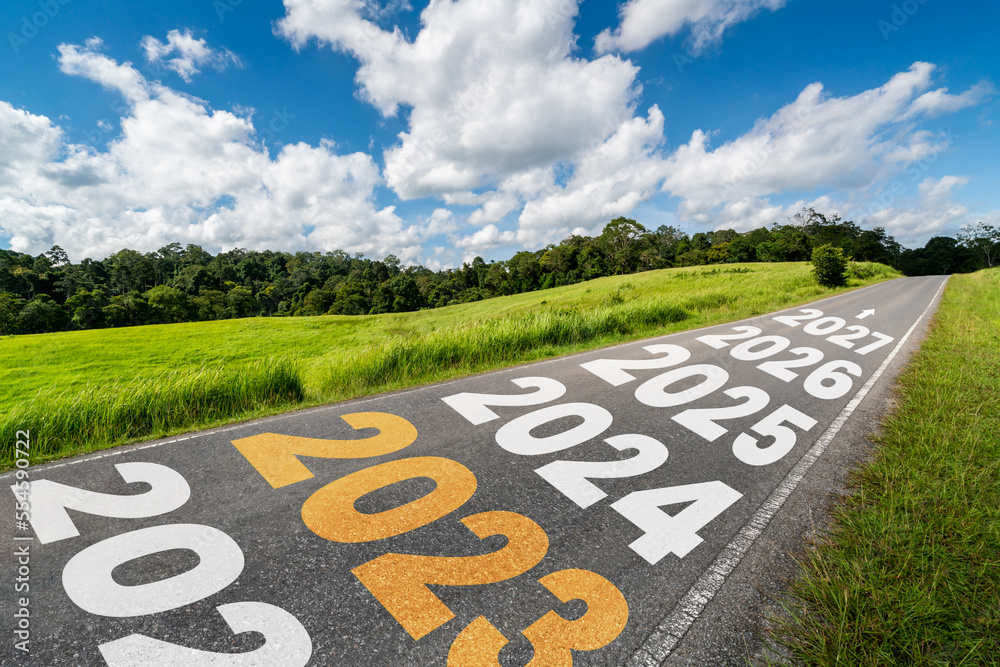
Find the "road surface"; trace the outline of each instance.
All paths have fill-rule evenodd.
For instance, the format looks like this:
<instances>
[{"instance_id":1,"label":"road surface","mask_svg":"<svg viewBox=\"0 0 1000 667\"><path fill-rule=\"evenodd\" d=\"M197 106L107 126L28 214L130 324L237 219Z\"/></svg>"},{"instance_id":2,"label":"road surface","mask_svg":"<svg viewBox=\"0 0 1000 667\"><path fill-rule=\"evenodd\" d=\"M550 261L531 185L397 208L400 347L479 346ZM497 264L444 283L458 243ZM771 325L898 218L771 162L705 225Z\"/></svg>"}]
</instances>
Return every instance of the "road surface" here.
<instances>
[{"instance_id":1,"label":"road surface","mask_svg":"<svg viewBox=\"0 0 1000 667\"><path fill-rule=\"evenodd\" d=\"M752 583L780 570L810 508L795 504L801 488L826 484L824 452L855 445L871 427L857 418L876 394L884 396L901 361L919 339L946 281L943 276L895 280L802 307L717 327L671 335L429 386L27 468L28 492L9 471L1 507L4 545L2 611L4 665L524 665L742 664L744 629L754 612Z\"/></svg>"}]
</instances>

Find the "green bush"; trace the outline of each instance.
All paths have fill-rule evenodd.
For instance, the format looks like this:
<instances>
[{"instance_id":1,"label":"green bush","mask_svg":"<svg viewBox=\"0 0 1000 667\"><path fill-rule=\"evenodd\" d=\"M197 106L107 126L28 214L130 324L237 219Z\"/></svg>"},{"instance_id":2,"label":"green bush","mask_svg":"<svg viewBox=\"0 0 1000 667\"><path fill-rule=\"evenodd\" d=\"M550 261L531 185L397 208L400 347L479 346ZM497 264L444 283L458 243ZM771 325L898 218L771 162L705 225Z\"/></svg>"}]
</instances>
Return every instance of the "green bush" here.
<instances>
[{"instance_id":1,"label":"green bush","mask_svg":"<svg viewBox=\"0 0 1000 667\"><path fill-rule=\"evenodd\" d=\"M812 255L812 262L817 281L820 285L828 287L836 287L845 285L847 281L847 271L848 261L841 248L827 244L814 249Z\"/></svg>"}]
</instances>

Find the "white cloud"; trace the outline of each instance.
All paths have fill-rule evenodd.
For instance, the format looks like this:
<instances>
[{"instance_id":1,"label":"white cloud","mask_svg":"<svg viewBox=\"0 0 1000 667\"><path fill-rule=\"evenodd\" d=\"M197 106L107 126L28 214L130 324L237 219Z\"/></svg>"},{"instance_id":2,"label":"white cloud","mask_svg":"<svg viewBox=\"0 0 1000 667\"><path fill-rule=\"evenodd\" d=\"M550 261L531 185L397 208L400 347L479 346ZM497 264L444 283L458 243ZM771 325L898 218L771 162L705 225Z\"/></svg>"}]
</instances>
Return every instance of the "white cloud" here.
<instances>
[{"instance_id":1,"label":"white cloud","mask_svg":"<svg viewBox=\"0 0 1000 667\"><path fill-rule=\"evenodd\" d=\"M16 109L9 103L0 101L0 187L17 182L24 174L34 171L57 154L62 141L62 131L50 123L47 118L33 115L23 110Z\"/></svg>"},{"instance_id":2,"label":"white cloud","mask_svg":"<svg viewBox=\"0 0 1000 667\"><path fill-rule=\"evenodd\" d=\"M168 32L166 44L147 34L141 41L147 63L159 65L176 73L185 81L190 83L193 75L199 73L205 65L218 69L224 69L230 62L239 67L243 65L237 56L228 50L217 51L210 48L204 39L196 39L189 28L183 32L175 29Z\"/></svg>"},{"instance_id":3,"label":"white cloud","mask_svg":"<svg viewBox=\"0 0 1000 667\"><path fill-rule=\"evenodd\" d=\"M655 195L665 175L665 165L658 151L663 141L664 117L658 107L653 106L645 119L638 117L622 125L615 134L586 152L577 162L572 175L564 187L553 187L528 203L521 214L518 240L526 244L542 244L560 240L577 229L593 234L614 217L629 214L638 204Z\"/></svg>"},{"instance_id":4,"label":"white cloud","mask_svg":"<svg viewBox=\"0 0 1000 667\"><path fill-rule=\"evenodd\" d=\"M463 237L452 237L451 241L455 247L465 249L479 253L497 247L506 243L512 243L515 239L515 235L512 231L502 232L494 225L489 224L473 234Z\"/></svg>"},{"instance_id":5,"label":"white cloud","mask_svg":"<svg viewBox=\"0 0 1000 667\"><path fill-rule=\"evenodd\" d=\"M712 210L729 202L787 192L808 191L817 188L863 190L896 175L917 161L932 159L951 146L951 138L945 133L914 129L913 119L942 107L928 102L937 91L926 92L935 66L917 62L907 71L896 75L884 85L851 97L831 98L824 95L821 83L808 85L795 101L768 118L759 120L748 133L711 151L707 133L699 130L670 157L664 190L683 199L678 212L684 217L706 222L712 218Z\"/></svg>"},{"instance_id":6,"label":"white cloud","mask_svg":"<svg viewBox=\"0 0 1000 667\"><path fill-rule=\"evenodd\" d=\"M120 64L99 52L104 43L97 37L88 39L83 47L72 44L60 44L58 48L60 54L59 65L62 72L69 75L81 76L96 82L106 88L121 93L126 100L133 101L148 99L149 85L141 74L128 62Z\"/></svg>"},{"instance_id":7,"label":"white cloud","mask_svg":"<svg viewBox=\"0 0 1000 667\"><path fill-rule=\"evenodd\" d=\"M376 208L373 189L383 182L377 166L367 153L337 154L332 143L287 145L272 159L261 145L249 117L209 108L205 103L146 80L128 63L120 64L100 53L100 42L92 39L85 46L61 45L60 66L64 72L86 77L123 94L128 107L120 122L121 134L102 151L66 142L64 134L45 117L29 114L0 101L0 145L12 147L0 156L0 229L15 250L39 253L57 242L75 257L102 256L125 247L149 251L176 240L217 248L243 247L281 249L317 248L359 251L378 256L399 251L408 235L393 207Z\"/></svg>"},{"instance_id":8,"label":"white cloud","mask_svg":"<svg viewBox=\"0 0 1000 667\"><path fill-rule=\"evenodd\" d=\"M665 192L680 199L679 219L713 224L723 221L737 227L757 226L784 209L769 202L768 196L817 190L860 192L949 147L949 138L917 127L919 121L981 102L992 90L985 83L957 96L931 88L934 65L919 63L877 88L850 97L829 97L819 82L806 87L795 101L757 123L745 135L712 149L708 132L699 130L668 158L662 154L665 121L658 107L650 107L645 118L635 114L639 93L635 65L610 55L591 60L574 57L576 3L571 0L458 0L430 4L421 14L421 28L412 41L398 29L384 30L366 18L367 4L359 0L285 0L286 13L276 30L300 49L312 39L358 58L358 94L386 115L396 115L400 106L409 108L408 127L385 153L385 182L403 199L437 196L450 205L476 206L465 222L478 230L455 238L456 247L484 249L514 242L528 248L559 240L572 232L596 233L612 217L629 214L637 205ZM744 0L678 1L634 0L622 6L622 25L598 39L601 48L636 49L661 35L690 28L697 46L717 39L730 26L764 9L780 9L785 0ZM516 219L517 230L504 230Z\"/></svg>"},{"instance_id":9,"label":"white cloud","mask_svg":"<svg viewBox=\"0 0 1000 667\"><path fill-rule=\"evenodd\" d=\"M937 89L924 94L915 100L906 116L908 118L915 117L922 114L932 117L958 111L968 107L978 105L993 95L995 91L993 86L987 82L981 82L960 95L950 95L947 88Z\"/></svg>"},{"instance_id":10,"label":"white cloud","mask_svg":"<svg viewBox=\"0 0 1000 667\"><path fill-rule=\"evenodd\" d=\"M596 37L595 46L598 52L603 53L617 50L627 52L641 49L662 36L674 35L689 26L692 33L692 49L696 54L708 44L719 41L727 28L750 19L762 9L776 10L784 6L786 0L630 0L620 8L620 26L613 31L606 29Z\"/></svg>"},{"instance_id":11,"label":"white cloud","mask_svg":"<svg viewBox=\"0 0 1000 667\"><path fill-rule=\"evenodd\" d=\"M464 0L431 3L421 14L421 30L411 42L398 30L389 33L364 18L365 3L351 0L286 0L287 15L278 23L278 31L299 48L312 39L354 55L361 63L357 76L361 96L387 115L395 115L400 104L410 108L408 129L399 135L400 142L386 151L385 177L390 187L403 199L454 194L484 188L495 189L509 178L576 158L595 142L601 142L633 117L634 101L638 93L635 65L611 55L589 60L574 57L576 4L573 0ZM481 212L481 221L496 219L503 207L496 199L492 209Z\"/></svg>"}]
</instances>

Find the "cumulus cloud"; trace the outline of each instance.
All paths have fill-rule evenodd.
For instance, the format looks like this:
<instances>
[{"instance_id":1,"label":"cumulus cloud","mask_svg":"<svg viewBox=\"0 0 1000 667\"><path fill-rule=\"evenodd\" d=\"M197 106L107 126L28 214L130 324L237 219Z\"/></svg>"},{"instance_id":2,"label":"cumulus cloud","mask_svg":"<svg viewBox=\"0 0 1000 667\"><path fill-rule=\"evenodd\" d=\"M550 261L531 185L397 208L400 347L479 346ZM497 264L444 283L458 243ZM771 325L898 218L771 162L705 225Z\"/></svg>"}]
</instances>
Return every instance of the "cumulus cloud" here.
<instances>
[{"instance_id":1,"label":"cumulus cloud","mask_svg":"<svg viewBox=\"0 0 1000 667\"><path fill-rule=\"evenodd\" d=\"M788 192L809 191L817 188L863 190L898 173L915 162L937 155L952 145L947 133L917 129L911 121L949 106L956 107L955 97L965 106L973 103L980 93L950 96L942 90L926 92L932 83L933 65L917 62L907 71L893 76L885 85L850 97L827 97L820 82L807 86L795 101L768 118L759 120L747 134L711 150L709 135L700 129L669 158L664 190L683 199L678 212L684 217L706 222L711 219L713 209L728 202Z\"/></svg>"},{"instance_id":2,"label":"cumulus cloud","mask_svg":"<svg viewBox=\"0 0 1000 667\"><path fill-rule=\"evenodd\" d=\"M968 181L966 177L945 176L940 178L927 178L919 183L915 193L888 199L884 196L874 201L884 205L874 207L869 203L864 222L866 226L882 226L903 245L923 245L930 237L956 234L961 226L975 222L972 212L964 205L952 199L954 192L964 186Z\"/></svg>"},{"instance_id":3,"label":"cumulus cloud","mask_svg":"<svg viewBox=\"0 0 1000 667\"><path fill-rule=\"evenodd\" d=\"M37 253L57 243L75 256L101 256L124 247L151 250L178 239L215 248L244 247L282 249L343 249L381 256L398 248L408 233L393 207L376 207L373 189L384 181L371 156L363 153L339 154L331 143L286 145L273 159L261 144L249 117L210 108L206 103L145 79L130 63L118 63L100 52L101 42L92 39L83 46L61 45L59 64L65 73L86 77L123 95L127 109L120 122L121 134L102 151L67 142L63 132L48 119L0 102L0 145L12 147L0 156L0 229L15 250Z\"/></svg>"},{"instance_id":4,"label":"cumulus cloud","mask_svg":"<svg viewBox=\"0 0 1000 667\"><path fill-rule=\"evenodd\" d=\"M947 149L947 137L918 127L920 121L977 104L993 92L986 83L959 94L931 88L934 65L919 62L878 88L847 97L830 97L819 82L806 87L795 101L758 122L741 137L712 148L710 131L698 130L671 155L663 155L665 119L655 104L639 115L637 68L629 61L607 54L590 60L575 56L577 5L574 0L461 0L430 4L422 13L420 31L411 39L400 30L379 28L362 0L285 0L286 14L275 29L298 49L313 41L357 58L359 96L390 117L408 108L407 128L384 154L386 183L402 200L435 196L452 205L476 207L465 220L474 230L454 237L456 247L486 249L515 242L526 247L557 241L571 233L594 233L612 217L629 214L639 204L664 193L680 198L678 218L709 224L722 220L747 227L780 211L767 197L816 190L866 191L914 162ZM719 39L727 28L765 9L777 10L785 0L632 0L621 7L621 25L598 38L599 51L638 49L660 36L689 28L697 46Z\"/></svg>"},{"instance_id":5,"label":"cumulus cloud","mask_svg":"<svg viewBox=\"0 0 1000 667\"><path fill-rule=\"evenodd\" d=\"M638 91L636 66L613 55L590 60L573 57L577 8L575 0L462 0L430 4L421 14L421 30L411 42L399 30L385 31L364 17L365 3L355 0L286 0L287 15L278 24L278 31L299 48L313 39L355 56L361 63L357 76L361 96L387 115L395 115L402 104L410 109L408 129L400 134L398 144L385 151L385 177L390 187L403 199L445 195L484 188L494 189L510 177L578 157L595 142L601 142L632 118ZM500 206L493 211L483 210L482 221L497 217Z\"/></svg>"},{"instance_id":6,"label":"cumulus cloud","mask_svg":"<svg viewBox=\"0 0 1000 667\"><path fill-rule=\"evenodd\" d=\"M190 84L193 75L199 73L205 65L221 70L231 63L242 67L240 59L228 50L217 51L210 48L204 39L195 38L189 28L183 32L175 29L169 32L165 43L149 35L145 36L141 42L147 63L161 66L178 74L184 80Z\"/></svg>"},{"instance_id":7,"label":"cumulus cloud","mask_svg":"<svg viewBox=\"0 0 1000 667\"><path fill-rule=\"evenodd\" d=\"M645 118L637 117L624 124L610 137L587 151L576 163L572 175L564 186L550 188L527 204L520 216L518 240L524 243L545 243L557 241L572 232L594 233L612 218L628 214L640 203L655 195L665 175L665 164L659 152L663 140L664 118L659 108L653 105Z\"/></svg>"},{"instance_id":8,"label":"cumulus cloud","mask_svg":"<svg viewBox=\"0 0 1000 667\"><path fill-rule=\"evenodd\" d=\"M692 49L696 54L707 45L719 41L727 28L748 20L763 9L777 10L784 6L786 0L630 0L620 7L620 26L614 30L606 29L596 37L595 46L598 52L622 51L626 52L640 50L662 36L674 35L686 28L691 28Z\"/></svg>"}]
</instances>

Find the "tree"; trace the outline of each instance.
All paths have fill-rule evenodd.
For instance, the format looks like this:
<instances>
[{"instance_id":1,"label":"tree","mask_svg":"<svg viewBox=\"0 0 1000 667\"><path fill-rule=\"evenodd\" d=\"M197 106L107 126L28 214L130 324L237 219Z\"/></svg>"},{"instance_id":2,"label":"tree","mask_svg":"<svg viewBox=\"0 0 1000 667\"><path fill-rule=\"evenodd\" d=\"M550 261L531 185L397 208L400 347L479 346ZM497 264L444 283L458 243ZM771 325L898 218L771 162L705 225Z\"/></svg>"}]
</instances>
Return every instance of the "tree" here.
<instances>
[{"instance_id":1,"label":"tree","mask_svg":"<svg viewBox=\"0 0 1000 667\"><path fill-rule=\"evenodd\" d=\"M76 294L68 298L64 304L66 309L71 315L71 319L74 326L84 329L96 328L102 326L104 321L103 309L108 303L105 294L99 289L92 291L79 289Z\"/></svg>"},{"instance_id":2,"label":"tree","mask_svg":"<svg viewBox=\"0 0 1000 667\"><path fill-rule=\"evenodd\" d=\"M13 335L21 333L20 314L27 302L26 300L8 292L0 292L0 335Z\"/></svg>"},{"instance_id":3,"label":"tree","mask_svg":"<svg viewBox=\"0 0 1000 667\"><path fill-rule=\"evenodd\" d=\"M105 263L110 269L111 289L113 294L120 295L135 291L140 293L155 283L155 269L150 259L141 253L130 249L124 249L106 258Z\"/></svg>"},{"instance_id":4,"label":"tree","mask_svg":"<svg viewBox=\"0 0 1000 667\"><path fill-rule=\"evenodd\" d=\"M732 243L728 242L725 242L720 244L711 246L706 253L706 258L709 263L724 263L730 260L731 256L730 248Z\"/></svg>"},{"instance_id":5,"label":"tree","mask_svg":"<svg viewBox=\"0 0 1000 667\"><path fill-rule=\"evenodd\" d=\"M64 309L47 295L41 293L27 303L19 313L19 328L24 333L43 333L63 330L68 325L70 318Z\"/></svg>"},{"instance_id":6,"label":"tree","mask_svg":"<svg viewBox=\"0 0 1000 667\"><path fill-rule=\"evenodd\" d=\"M634 220L623 217L617 217L605 226L599 238L600 243L605 247L608 258L616 274L630 273L634 268L639 255L641 240L647 232L646 228Z\"/></svg>"},{"instance_id":7,"label":"tree","mask_svg":"<svg viewBox=\"0 0 1000 667\"><path fill-rule=\"evenodd\" d=\"M240 318L249 317L257 314L260 308L260 305L250 289L242 286L238 286L231 289L226 295L227 311L228 317Z\"/></svg>"},{"instance_id":8,"label":"tree","mask_svg":"<svg viewBox=\"0 0 1000 667\"><path fill-rule=\"evenodd\" d=\"M166 285L161 285L152 288L145 293L145 298L157 321L163 323L173 323L186 321L190 319L193 304L185 293L173 287Z\"/></svg>"},{"instance_id":9,"label":"tree","mask_svg":"<svg viewBox=\"0 0 1000 667\"><path fill-rule=\"evenodd\" d=\"M961 245L970 250L985 268L993 268L1000 258L1000 231L991 225L985 225L980 221L975 228L967 225L962 227L957 239Z\"/></svg>"},{"instance_id":10,"label":"tree","mask_svg":"<svg viewBox=\"0 0 1000 667\"><path fill-rule=\"evenodd\" d=\"M423 305L423 298L415 280L409 273L402 273L393 278L390 282L391 289L394 296L392 307L392 312L407 312L419 310ZM477 286L470 290L480 290Z\"/></svg>"},{"instance_id":11,"label":"tree","mask_svg":"<svg viewBox=\"0 0 1000 667\"><path fill-rule=\"evenodd\" d=\"M49 261L52 266L56 267L70 265L70 260L68 255L59 245L55 245L47 252L43 254Z\"/></svg>"},{"instance_id":12,"label":"tree","mask_svg":"<svg viewBox=\"0 0 1000 667\"><path fill-rule=\"evenodd\" d=\"M142 325L150 323L150 312L148 304L141 295L134 293L119 295L112 297L109 304L102 309L105 320L109 326L113 327Z\"/></svg>"},{"instance_id":13,"label":"tree","mask_svg":"<svg viewBox=\"0 0 1000 667\"><path fill-rule=\"evenodd\" d=\"M828 287L835 287L845 285L847 281L847 260L841 248L829 244L825 244L813 250L812 255L812 262L817 280L819 284Z\"/></svg>"}]
</instances>

